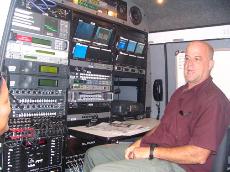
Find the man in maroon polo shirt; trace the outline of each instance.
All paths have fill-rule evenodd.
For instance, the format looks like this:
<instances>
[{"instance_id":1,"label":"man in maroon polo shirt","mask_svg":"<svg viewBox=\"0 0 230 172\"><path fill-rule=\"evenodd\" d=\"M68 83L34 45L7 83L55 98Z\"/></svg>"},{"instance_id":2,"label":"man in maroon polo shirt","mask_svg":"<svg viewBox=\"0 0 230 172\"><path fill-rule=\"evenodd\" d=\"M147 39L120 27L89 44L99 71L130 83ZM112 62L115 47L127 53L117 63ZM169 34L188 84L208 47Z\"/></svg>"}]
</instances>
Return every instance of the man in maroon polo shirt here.
<instances>
[{"instance_id":1,"label":"man in maroon polo shirt","mask_svg":"<svg viewBox=\"0 0 230 172\"><path fill-rule=\"evenodd\" d=\"M214 64L213 57L214 50L210 45L205 42L199 41L193 41L187 46L185 54L184 74L187 84L176 90L167 106L163 117L159 126L155 128L145 135L142 139L138 140L131 145L118 148L120 146L101 146L91 149L87 152L85 157L84 172L88 172L93 168L92 172L104 172L109 171L118 172L129 171L130 168L132 172L142 171L149 172L210 172L213 159L227 127L230 122L230 102L216 85L212 81L210 74ZM121 155L125 150L125 158ZM148 160L149 156L152 160Z\"/></svg>"}]
</instances>

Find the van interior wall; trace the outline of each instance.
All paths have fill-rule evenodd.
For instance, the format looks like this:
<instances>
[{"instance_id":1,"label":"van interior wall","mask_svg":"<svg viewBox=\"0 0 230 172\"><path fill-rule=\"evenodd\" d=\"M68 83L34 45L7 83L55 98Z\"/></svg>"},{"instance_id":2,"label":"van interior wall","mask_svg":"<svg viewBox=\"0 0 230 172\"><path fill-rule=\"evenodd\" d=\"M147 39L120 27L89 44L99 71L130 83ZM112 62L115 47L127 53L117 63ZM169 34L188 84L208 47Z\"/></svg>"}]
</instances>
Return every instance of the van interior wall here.
<instances>
[{"instance_id":1,"label":"van interior wall","mask_svg":"<svg viewBox=\"0 0 230 172\"><path fill-rule=\"evenodd\" d=\"M215 25L219 25L226 24L230 22L229 13L230 15L230 1L228 0L188 0L164 0L164 4L157 4L157 0L133 0L134 4L135 3L144 9L148 18L149 30L150 32L154 32L168 30L175 30L179 29L199 27Z\"/></svg>"}]
</instances>

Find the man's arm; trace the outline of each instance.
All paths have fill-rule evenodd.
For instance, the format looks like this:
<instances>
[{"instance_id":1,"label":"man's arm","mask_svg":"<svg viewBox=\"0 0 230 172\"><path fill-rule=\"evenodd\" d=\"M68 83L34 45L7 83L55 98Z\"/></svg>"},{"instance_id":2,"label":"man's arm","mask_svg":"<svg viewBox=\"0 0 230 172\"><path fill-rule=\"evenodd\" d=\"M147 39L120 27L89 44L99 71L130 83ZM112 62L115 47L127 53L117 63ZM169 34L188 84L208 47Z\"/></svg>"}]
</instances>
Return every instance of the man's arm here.
<instances>
[{"instance_id":1,"label":"man's arm","mask_svg":"<svg viewBox=\"0 0 230 172\"><path fill-rule=\"evenodd\" d=\"M211 152L210 150L196 146L190 145L185 145L187 146L173 147L174 148L157 147L155 148L153 154L155 158L157 158L169 161L180 164L204 164L206 161ZM133 159L140 159L147 158L149 157L150 149L149 147L138 147L140 148L135 148L132 153L133 153Z\"/></svg>"},{"instance_id":2,"label":"man's arm","mask_svg":"<svg viewBox=\"0 0 230 172\"><path fill-rule=\"evenodd\" d=\"M2 78L2 84L0 90L0 135L4 133L4 132L8 130L9 126L8 128L8 123L9 115L11 111L11 107L10 106L8 90L7 85L5 79Z\"/></svg>"},{"instance_id":3,"label":"man's arm","mask_svg":"<svg viewBox=\"0 0 230 172\"><path fill-rule=\"evenodd\" d=\"M190 145L185 145L187 146L183 146L170 148L156 147L154 151L154 157L170 161L181 164L204 164L211 153L211 151L207 149L196 146Z\"/></svg>"}]
</instances>

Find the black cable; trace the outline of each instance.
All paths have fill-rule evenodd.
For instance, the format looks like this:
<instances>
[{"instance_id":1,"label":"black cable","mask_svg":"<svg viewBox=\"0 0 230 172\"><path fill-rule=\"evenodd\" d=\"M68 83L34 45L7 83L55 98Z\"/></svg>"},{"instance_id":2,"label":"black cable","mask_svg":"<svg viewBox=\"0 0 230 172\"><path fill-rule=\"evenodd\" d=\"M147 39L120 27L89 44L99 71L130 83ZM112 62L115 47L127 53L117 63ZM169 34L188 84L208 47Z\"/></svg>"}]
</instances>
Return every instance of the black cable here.
<instances>
[{"instance_id":1,"label":"black cable","mask_svg":"<svg viewBox=\"0 0 230 172\"><path fill-rule=\"evenodd\" d=\"M157 102L156 104L158 112L157 117L156 119L159 120L160 118L160 102Z\"/></svg>"}]
</instances>

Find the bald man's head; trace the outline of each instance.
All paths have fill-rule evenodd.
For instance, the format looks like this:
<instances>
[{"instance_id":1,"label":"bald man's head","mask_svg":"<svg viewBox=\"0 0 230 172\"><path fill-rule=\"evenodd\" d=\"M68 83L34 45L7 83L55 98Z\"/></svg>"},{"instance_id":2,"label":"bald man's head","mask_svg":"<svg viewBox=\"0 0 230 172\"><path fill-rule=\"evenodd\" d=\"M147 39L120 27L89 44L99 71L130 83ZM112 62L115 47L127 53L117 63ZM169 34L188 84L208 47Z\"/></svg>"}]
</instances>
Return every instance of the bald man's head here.
<instances>
[{"instance_id":1,"label":"bald man's head","mask_svg":"<svg viewBox=\"0 0 230 172\"><path fill-rule=\"evenodd\" d=\"M213 49L207 42L199 41L194 41L190 43L189 43L186 49L185 56L184 73L185 79L187 82L189 86L189 88L191 88L196 85L202 82L207 79L210 75L211 70L214 64L213 59L214 50Z\"/></svg>"}]
</instances>

